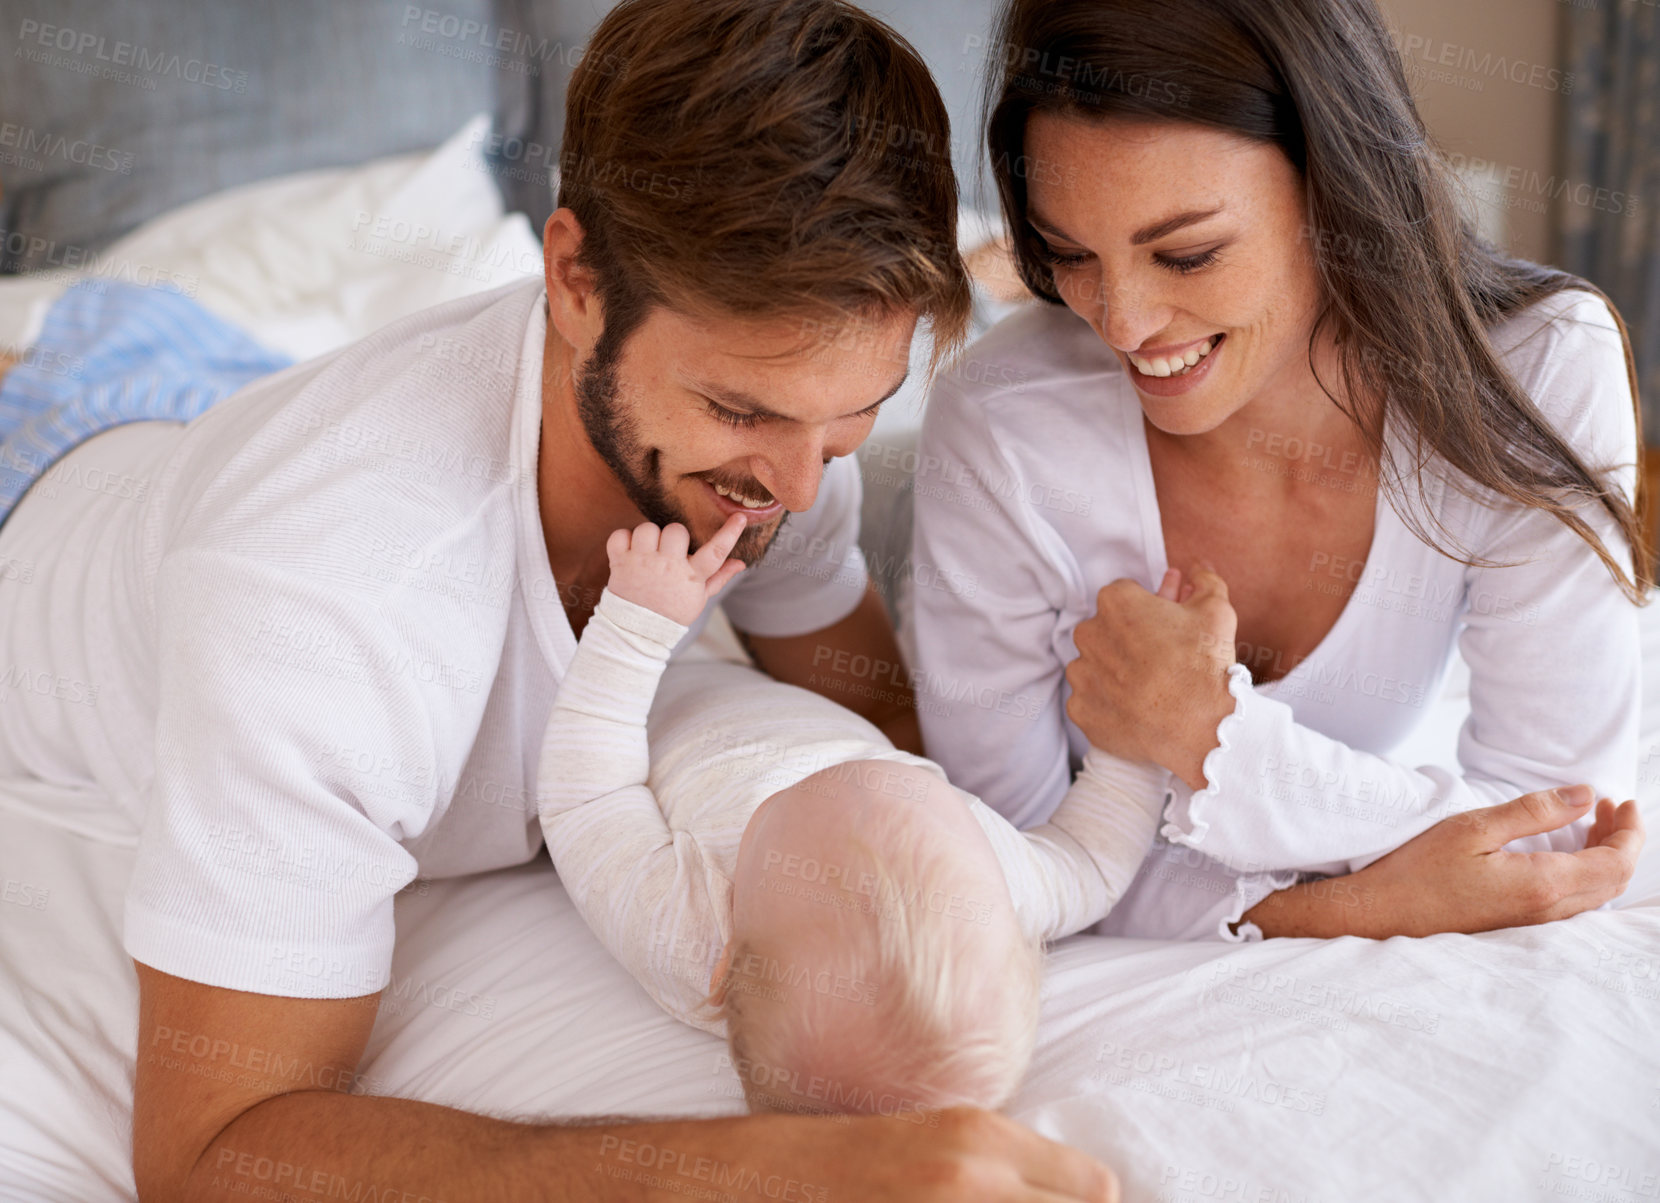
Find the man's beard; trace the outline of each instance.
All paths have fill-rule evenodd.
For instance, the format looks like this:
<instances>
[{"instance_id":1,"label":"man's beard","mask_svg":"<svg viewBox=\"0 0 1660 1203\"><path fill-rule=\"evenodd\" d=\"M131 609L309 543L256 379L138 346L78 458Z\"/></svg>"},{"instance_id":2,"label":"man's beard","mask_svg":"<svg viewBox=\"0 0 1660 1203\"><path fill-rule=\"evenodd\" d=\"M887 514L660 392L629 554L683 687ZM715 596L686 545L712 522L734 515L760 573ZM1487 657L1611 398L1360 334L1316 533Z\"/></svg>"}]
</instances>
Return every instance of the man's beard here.
<instances>
[{"instance_id":1,"label":"man's beard","mask_svg":"<svg viewBox=\"0 0 1660 1203\"><path fill-rule=\"evenodd\" d=\"M645 519L663 528L678 521L691 533L694 527L661 481L661 451L643 449L632 415L625 415L619 402L617 376L622 340L614 341L603 331L589 360L574 382L581 422L590 442ZM750 565L759 561L788 518L786 510L770 532L750 525L741 534L729 556ZM718 483L751 497L770 495L758 482L722 480ZM705 542L692 533L691 550L696 551Z\"/></svg>"}]
</instances>

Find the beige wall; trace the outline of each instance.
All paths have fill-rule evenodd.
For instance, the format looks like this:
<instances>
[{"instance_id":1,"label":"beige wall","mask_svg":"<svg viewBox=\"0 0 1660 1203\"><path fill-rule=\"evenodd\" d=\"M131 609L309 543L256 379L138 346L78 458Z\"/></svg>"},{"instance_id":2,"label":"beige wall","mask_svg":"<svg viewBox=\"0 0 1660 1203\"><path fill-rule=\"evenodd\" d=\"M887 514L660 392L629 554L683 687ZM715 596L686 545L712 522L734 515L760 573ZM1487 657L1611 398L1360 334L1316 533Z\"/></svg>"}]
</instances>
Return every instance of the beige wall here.
<instances>
[{"instance_id":1,"label":"beige wall","mask_svg":"<svg viewBox=\"0 0 1660 1203\"><path fill-rule=\"evenodd\" d=\"M1573 86L1560 67L1558 0L1378 0L1404 57L1419 109L1438 142L1464 166L1485 227L1521 256L1543 260L1550 252L1548 191L1555 164L1556 110L1564 89Z\"/></svg>"}]
</instances>

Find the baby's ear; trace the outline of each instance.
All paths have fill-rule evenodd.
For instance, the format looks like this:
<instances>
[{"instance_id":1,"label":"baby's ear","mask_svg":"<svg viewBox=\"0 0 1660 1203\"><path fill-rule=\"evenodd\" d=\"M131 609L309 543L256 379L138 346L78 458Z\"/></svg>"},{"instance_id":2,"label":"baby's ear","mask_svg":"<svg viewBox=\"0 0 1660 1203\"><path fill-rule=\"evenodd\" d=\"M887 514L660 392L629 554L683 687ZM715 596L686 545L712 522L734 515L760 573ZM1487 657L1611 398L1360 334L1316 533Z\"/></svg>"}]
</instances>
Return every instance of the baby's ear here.
<instances>
[{"instance_id":1,"label":"baby's ear","mask_svg":"<svg viewBox=\"0 0 1660 1203\"><path fill-rule=\"evenodd\" d=\"M721 954L712 972L707 999L709 1005L718 1007L723 1006L727 988L726 978L731 963L733 948L732 942L728 941L723 947Z\"/></svg>"}]
</instances>

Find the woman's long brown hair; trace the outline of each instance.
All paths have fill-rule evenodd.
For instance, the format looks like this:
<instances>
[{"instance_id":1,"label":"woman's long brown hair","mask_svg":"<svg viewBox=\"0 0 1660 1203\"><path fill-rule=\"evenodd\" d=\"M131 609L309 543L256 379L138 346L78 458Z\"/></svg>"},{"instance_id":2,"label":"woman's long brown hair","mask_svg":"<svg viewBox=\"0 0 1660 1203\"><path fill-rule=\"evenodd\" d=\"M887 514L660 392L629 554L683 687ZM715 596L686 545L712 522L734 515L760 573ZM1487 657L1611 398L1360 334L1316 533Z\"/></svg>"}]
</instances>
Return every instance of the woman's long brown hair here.
<instances>
[{"instance_id":1,"label":"woman's long brown hair","mask_svg":"<svg viewBox=\"0 0 1660 1203\"><path fill-rule=\"evenodd\" d=\"M1473 495L1483 489L1521 506L1549 512L1587 542L1633 601L1644 605L1655 575L1654 553L1642 524L1647 483L1638 465L1636 503L1608 475L1617 466L1591 465L1556 432L1500 360L1488 328L1547 296L1575 288L1607 301L1622 339L1634 402L1638 388L1626 324L1601 290L1570 273L1508 257L1481 239L1459 208L1456 179L1427 134L1410 94L1402 63L1372 0L1011 0L993 48L987 131L993 173L1023 280L1045 301L1062 303L1026 215L1026 180L1039 169L1023 155L1027 119L1036 111L1190 121L1279 146L1307 185L1307 229L1326 302L1310 338L1310 364L1322 333L1337 336L1342 389L1322 388L1356 424L1389 480L1406 480L1384 439L1380 405L1402 417L1416 438L1415 477L1437 456L1455 470L1454 485ZM1580 514L1588 503L1611 515L1634 552L1629 572ZM1439 539L1391 493L1392 504L1421 539L1467 564L1487 564L1457 547L1438 519ZM1634 414L1642 448L1641 405Z\"/></svg>"}]
</instances>

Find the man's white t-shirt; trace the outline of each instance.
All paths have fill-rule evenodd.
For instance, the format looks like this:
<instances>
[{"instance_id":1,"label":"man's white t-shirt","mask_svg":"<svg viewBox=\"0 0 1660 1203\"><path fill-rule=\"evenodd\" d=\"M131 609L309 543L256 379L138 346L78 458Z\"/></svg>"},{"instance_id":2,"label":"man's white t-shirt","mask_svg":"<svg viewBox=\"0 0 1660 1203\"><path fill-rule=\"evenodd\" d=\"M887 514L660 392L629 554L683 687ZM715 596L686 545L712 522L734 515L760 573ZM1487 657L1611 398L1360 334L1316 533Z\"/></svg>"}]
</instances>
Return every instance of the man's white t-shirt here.
<instances>
[{"instance_id":1,"label":"man's white t-shirt","mask_svg":"<svg viewBox=\"0 0 1660 1203\"><path fill-rule=\"evenodd\" d=\"M133 422L79 446L23 499L0 535L0 617L0 774L97 787L141 829L126 908L124 948L141 963L216 987L298 997L352 997L386 985L393 951L393 896L413 880L487 871L530 861L542 847L535 782L544 727L575 644L548 561L536 494L546 313L538 280L447 303L392 324L349 347L258 381L189 423ZM845 618L865 592L865 567L857 547L860 480L853 459L833 460L812 509L790 516L764 561L739 576L718 599L736 627L765 637L805 634ZM708 610L676 650L698 637Z\"/></svg>"}]
</instances>

